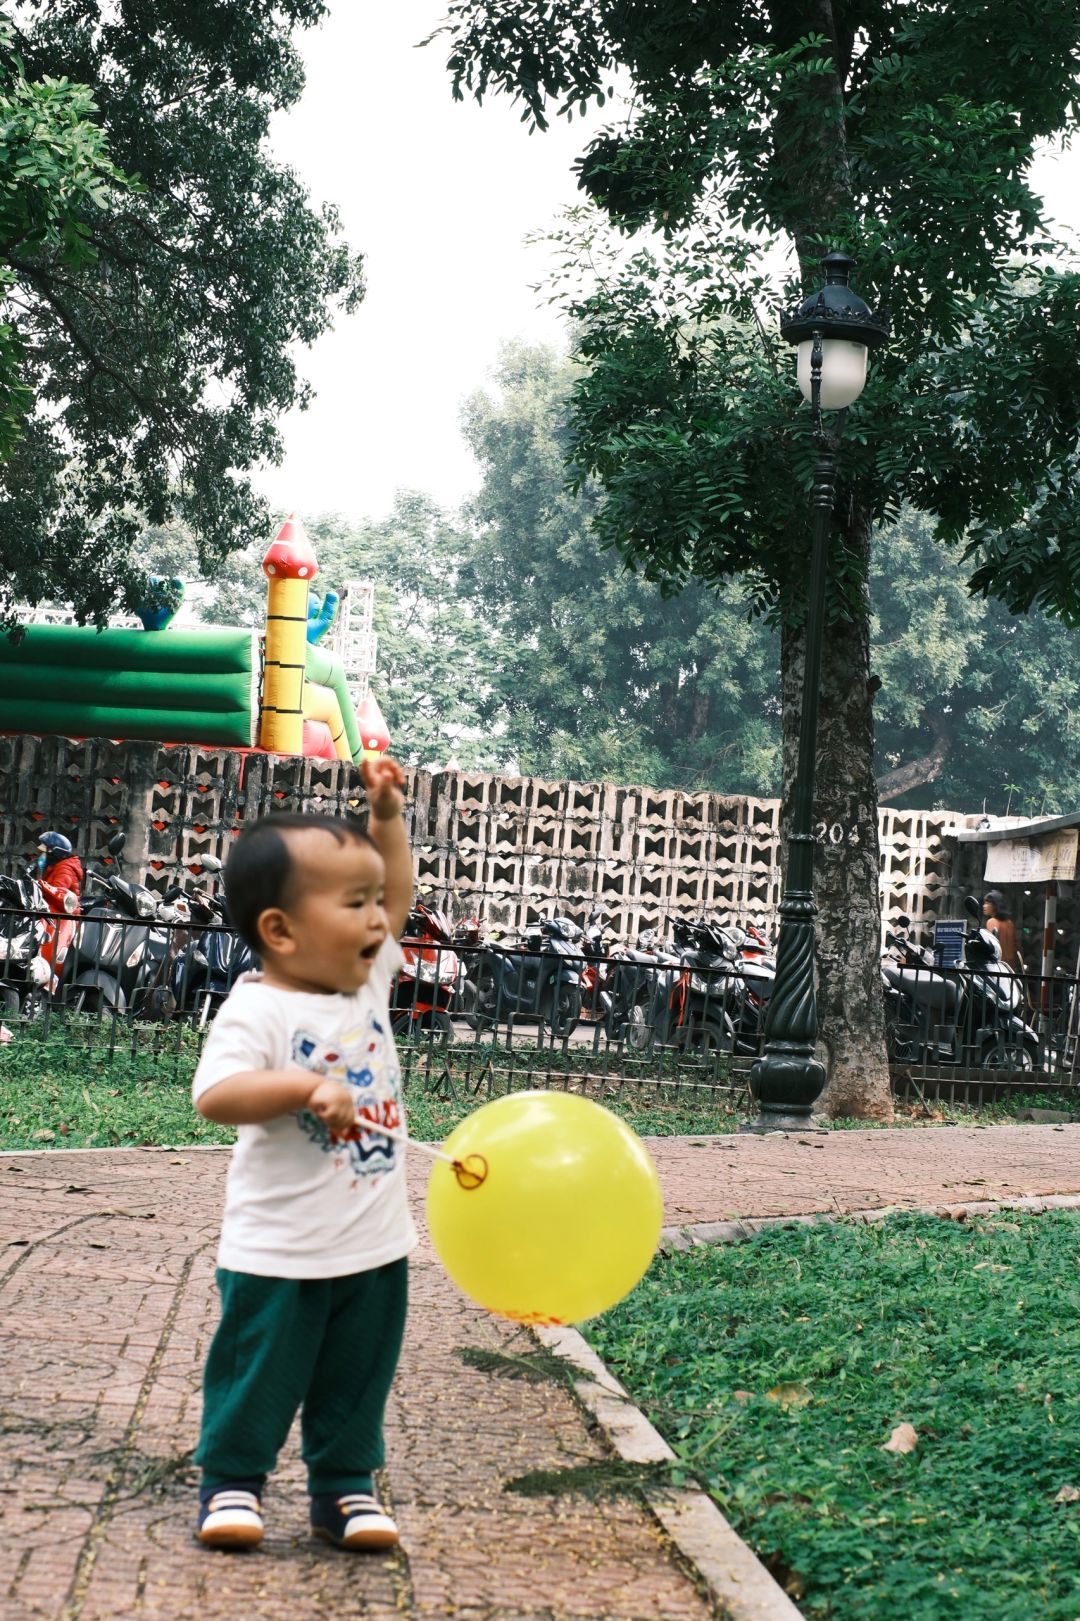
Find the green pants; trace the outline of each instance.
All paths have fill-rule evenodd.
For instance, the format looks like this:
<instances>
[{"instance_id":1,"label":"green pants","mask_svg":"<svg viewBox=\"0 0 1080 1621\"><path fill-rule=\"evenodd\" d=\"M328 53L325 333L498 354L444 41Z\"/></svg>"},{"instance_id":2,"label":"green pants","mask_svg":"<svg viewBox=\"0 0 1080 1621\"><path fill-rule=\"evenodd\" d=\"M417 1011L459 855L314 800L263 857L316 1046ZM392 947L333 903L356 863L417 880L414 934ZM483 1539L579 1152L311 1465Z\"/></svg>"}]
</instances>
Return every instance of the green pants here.
<instances>
[{"instance_id":1,"label":"green pants","mask_svg":"<svg viewBox=\"0 0 1080 1621\"><path fill-rule=\"evenodd\" d=\"M263 1479L271 1471L297 1411L301 1408L302 1450L311 1494L371 1490L371 1472L384 1464L383 1417L403 1338L407 1295L407 1261L402 1259L369 1271L327 1279L280 1279L218 1269L217 1276L223 1315L210 1347L204 1372L204 1405L201 1436L196 1456L206 1485Z\"/></svg>"}]
</instances>

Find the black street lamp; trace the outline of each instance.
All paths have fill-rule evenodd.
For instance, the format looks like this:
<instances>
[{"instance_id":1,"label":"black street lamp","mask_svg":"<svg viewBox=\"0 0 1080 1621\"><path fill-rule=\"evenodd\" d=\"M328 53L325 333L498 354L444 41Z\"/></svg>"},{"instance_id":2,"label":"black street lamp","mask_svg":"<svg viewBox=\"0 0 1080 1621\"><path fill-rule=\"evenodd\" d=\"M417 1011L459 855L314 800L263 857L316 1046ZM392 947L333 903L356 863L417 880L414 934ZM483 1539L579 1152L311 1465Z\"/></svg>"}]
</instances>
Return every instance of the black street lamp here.
<instances>
[{"instance_id":1,"label":"black street lamp","mask_svg":"<svg viewBox=\"0 0 1080 1621\"><path fill-rule=\"evenodd\" d=\"M783 338L798 346L797 381L812 410L818 457L812 478L813 542L806 619L798 759L784 894L781 904L775 984L766 1020L764 1053L751 1068L751 1086L760 1109L753 1131L805 1129L826 1077L824 1067L815 1057L817 1033L813 875L815 842L812 832L821 654L829 537L835 499L836 455L848 408L857 399L865 384L868 352L886 342L889 326L887 311L873 312L849 287L849 275L856 262L845 252L830 252L822 261L827 284L779 322ZM834 430L824 429L821 412L838 412Z\"/></svg>"}]
</instances>

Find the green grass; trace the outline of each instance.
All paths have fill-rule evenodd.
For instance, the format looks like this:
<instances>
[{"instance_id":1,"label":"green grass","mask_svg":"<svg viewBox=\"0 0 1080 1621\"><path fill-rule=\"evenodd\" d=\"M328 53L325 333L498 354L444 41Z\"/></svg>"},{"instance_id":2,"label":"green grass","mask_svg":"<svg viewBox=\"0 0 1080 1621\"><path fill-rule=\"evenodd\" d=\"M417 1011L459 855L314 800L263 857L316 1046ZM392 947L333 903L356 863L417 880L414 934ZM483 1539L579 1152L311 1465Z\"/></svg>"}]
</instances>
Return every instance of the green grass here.
<instances>
[{"instance_id":1,"label":"green grass","mask_svg":"<svg viewBox=\"0 0 1080 1621\"><path fill-rule=\"evenodd\" d=\"M0 1050L0 1149L99 1147L231 1143L235 1132L203 1119L192 1107L189 1084L195 1061L188 1055L177 1062L172 1050L156 1055L151 1048L135 1052L119 1050L111 1057L103 1047L75 1047L55 1028L45 1040L23 1036Z\"/></svg>"},{"instance_id":2,"label":"green grass","mask_svg":"<svg viewBox=\"0 0 1080 1621\"><path fill-rule=\"evenodd\" d=\"M625 1120L640 1135L663 1136L715 1134L734 1131L747 1116L736 1112L724 1102L702 1098L677 1099L653 1096L638 1088L628 1087L617 1092L609 1089L600 1099L606 1107ZM410 1134L421 1140L440 1140L468 1113L488 1100L484 1096L448 1102L424 1093L413 1086L406 1093Z\"/></svg>"},{"instance_id":3,"label":"green grass","mask_svg":"<svg viewBox=\"0 0 1080 1621\"><path fill-rule=\"evenodd\" d=\"M190 1104L190 1080L197 1059L192 1042L177 1050L175 1029L146 1030L137 1048L118 1048L112 1055L101 1045L75 1044L62 1028L54 1025L45 1037L24 1034L0 1050L0 1149L229 1144L235 1132L202 1119ZM604 1103L628 1121L638 1133L659 1135L702 1134L734 1130L745 1116L736 1112L726 1094L713 1098L698 1091L658 1098L633 1087L604 1095ZM410 1130L421 1140L439 1139L487 1097L458 1087L451 1098L428 1088L419 1072L406 1087ZM509 1077L518 1089L537 1082L538 1075L521 1068Z\"/></svg>"},{"instance_id":4,"label":"green grass","mask_svg":"<svg viewBox=\"0 0 1080 1621\"><path fill-rule=\"evenodd\" d=\"M191 1108L189 1088L199 1049L194 1032L178 1025L138 1026L118 1032L127 1039L111 1053L101 1037L110 1027L71 1018L64 1024L53 1022L46 1031L20 1030L15 1041L0 1048L0 1150L17 1148L219 1144L232 1142L233 1132L204 1120ZM526 1046L511 1051L493 1044L469 1044L431 1055L402 1046L410 1129L420 1140L437 1140L488 1097L489 1080L494 1093L556 1083L563 1068L572 1071L569 1085L581 1085L643 1135L697 1135L732 1132L749 1118L744 1095L690 1083L667 1054L662 1088L604 1077L604 1057L580 1048L567 1055ZM1038 1104L1061 1109L1060 1096L1012 1098L977 1111L957 1105L932 1105L934 1125L950 1121L988 1124L1016 1119L1021 1109ZM919 1105L900 1105L896 1124L926 1124ZM864 1122L835 1122L836 1126L865 1127Z\"/></svg>"},{"instance_id":5,"label":"green grass","mask_svg":"<svg viewBox=\"0 0 1080 1621\"><path fill-rule=\"evenodd\" d=\"M1063 1487L1080 1488L1080 1214L1058 1211L1040 1216L1003 1215L964 1223L903 1215L869 1226L845 1223L766 1232L747 1244L693 1251L657 1262L626 1303L585 1329L590 1340L672 1445L686 1474L699 1480L812 1621L1075 1621L1080 1614L1080 1502L1055 1500ZM919 1442L908 1456L882 1450L896 1425L914 1425Z\"/></svg>"}]
</instances>

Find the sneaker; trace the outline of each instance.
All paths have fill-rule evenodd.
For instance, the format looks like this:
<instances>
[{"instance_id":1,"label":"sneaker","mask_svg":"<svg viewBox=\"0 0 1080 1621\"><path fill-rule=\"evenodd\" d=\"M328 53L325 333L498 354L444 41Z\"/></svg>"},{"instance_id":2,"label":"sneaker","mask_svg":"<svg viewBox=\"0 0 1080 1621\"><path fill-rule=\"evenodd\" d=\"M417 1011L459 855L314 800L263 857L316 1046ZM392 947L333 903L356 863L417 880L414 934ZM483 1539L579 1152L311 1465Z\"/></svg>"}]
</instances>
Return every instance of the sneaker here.
<instances>
[{"instance_id":1,"label":"sneaker","mask_svg":"<svg viewBox=\"0 0 1080 1621\"><path fill-rule=\"evenodd\" d=\"M241 1548L258 1546L263 1536L263 1523L260 1501L257 1495L249 1490L223 1485L203 1491L200 1498L200 1510L195 1536L206 1546L226 1548Z\"/></svg>"},{"instance_id":2,"label":"sneaker","mask_svg":"<svg viewBox=\"0 0 1080 1621\"><path fill-rule=\"evenodd\" d=\"M313 1534L343 1549L382 1550L398 1546L399 1534L395 1522L372 1495L363 1493L347 1493L339 1496L331 1494L312 1496L310 1507L310 1521Z\"/></svg>"}]
</instances>

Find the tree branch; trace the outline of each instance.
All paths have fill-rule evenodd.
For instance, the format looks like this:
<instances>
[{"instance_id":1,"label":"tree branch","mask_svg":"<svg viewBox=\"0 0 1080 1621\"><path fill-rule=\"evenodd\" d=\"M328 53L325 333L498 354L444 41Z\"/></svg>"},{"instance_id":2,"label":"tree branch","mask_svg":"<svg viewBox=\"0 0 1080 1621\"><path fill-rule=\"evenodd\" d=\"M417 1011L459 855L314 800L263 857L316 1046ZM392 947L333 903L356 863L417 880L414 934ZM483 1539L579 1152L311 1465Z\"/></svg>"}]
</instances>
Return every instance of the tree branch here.
<instances>
[{"instance_id":1,"label":"tree branch","mask_svg":"<svg viewBox=\"0 0 1080 1621\"><path fill-rule=\"evenodd\" d=\"M110 363L89 338L74 313L57 292L54 278L37 266L14 258L8 261L35 289L55 315L74 346L92 366L95 375L101 374L109 377L138 404L144 412L161 422L168 422L172 414L164 401L141 392L132 379Z\"/></svg>"},{"instance_id":2,"label":"tree branch","mask_svg":"<svg viewBox=\"0 0 1080 1621\"><path fill-rule=\"evenodd\" d=\"M917 788L938 779L951 750L953 740L947 717L939 714L929 717L929 724L934 734L934 743L929 751L878 778L876 782L879 804L883 804Z\"/></svg>"}]
</instances>

